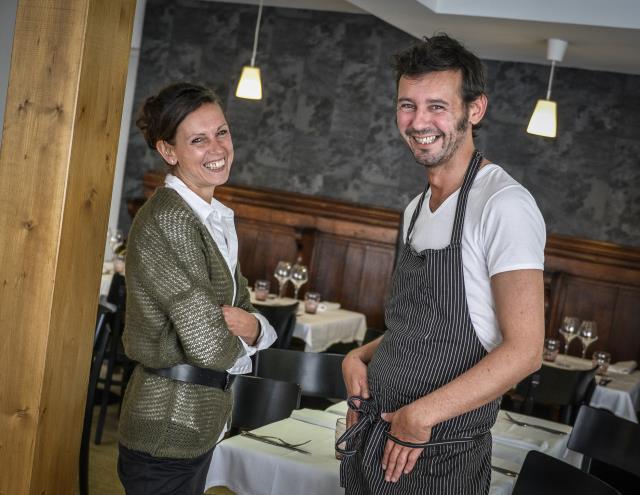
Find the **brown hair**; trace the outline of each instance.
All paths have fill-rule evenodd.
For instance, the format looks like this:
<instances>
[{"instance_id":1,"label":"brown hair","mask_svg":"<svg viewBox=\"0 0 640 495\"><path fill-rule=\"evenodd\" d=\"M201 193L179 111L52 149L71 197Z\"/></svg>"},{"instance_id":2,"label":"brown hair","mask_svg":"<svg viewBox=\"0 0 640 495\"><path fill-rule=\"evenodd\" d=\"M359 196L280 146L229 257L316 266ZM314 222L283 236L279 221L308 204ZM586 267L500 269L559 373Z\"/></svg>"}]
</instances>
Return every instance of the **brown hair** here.
<instances>
[{"instance_id":1,"label":"brown hair","mask_svg":"<svg viewBox=\"0 0 640 495\"><path fill-rule=\"evenodd\" d=\"M140 111L136 124L143 134L147 145L152 149L156 149L156 142L163 140L174 145L175 135L179 124L191 113L206 103L221 104L219 97L209 88L195 84L183 82L170 85L164 88L157 94L146 99Z\"/></svg>"}]
</instances>

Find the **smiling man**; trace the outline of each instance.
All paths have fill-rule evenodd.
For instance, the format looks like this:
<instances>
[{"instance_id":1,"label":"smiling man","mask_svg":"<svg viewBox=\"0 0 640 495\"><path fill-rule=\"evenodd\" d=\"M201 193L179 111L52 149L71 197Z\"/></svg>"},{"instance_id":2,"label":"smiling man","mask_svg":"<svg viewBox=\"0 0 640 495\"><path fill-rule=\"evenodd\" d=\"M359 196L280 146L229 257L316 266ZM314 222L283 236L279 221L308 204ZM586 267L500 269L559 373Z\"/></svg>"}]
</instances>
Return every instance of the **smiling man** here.
<instances>
[{"instance_id":1,"label":"smiling man","mask_svg":"<svg viewBox=\"0 0 640 495\"><path fill-rule=\"evenodd\" d=\"M491 474L491 428L496 418L501 394L540 366L543 336L543 264L545 236L545 224L532 196L500 167L488 161L475 147L473 139L487 108L484 72L480 60L447 34L431 37L396 57L398 130L426 174L427 188L405 208L403 241L385 312L387 329L384 336L349 353L343 362L344 378L350 397L348 442L341 468L341 481L348 494L421 494L456 495L489 493Z\"/></svg>"}]
</instances>

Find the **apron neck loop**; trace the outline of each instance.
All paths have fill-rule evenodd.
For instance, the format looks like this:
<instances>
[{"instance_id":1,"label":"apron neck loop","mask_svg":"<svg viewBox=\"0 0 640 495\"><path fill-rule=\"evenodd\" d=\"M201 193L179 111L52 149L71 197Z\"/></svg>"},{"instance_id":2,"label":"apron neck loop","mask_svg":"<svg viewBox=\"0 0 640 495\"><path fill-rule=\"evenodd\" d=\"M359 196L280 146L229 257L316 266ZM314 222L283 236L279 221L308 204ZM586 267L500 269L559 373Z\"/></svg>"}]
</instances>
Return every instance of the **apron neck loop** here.
<instances>
[{"instance_id":1,"label":"apron neck loop","mask_svg":"<svg viewBox=\"0 0 640 495\"><path fill-rule=\"evenodd\" d=\"M454 224L452 233L451 244L456 245L460 244L468 194L482 162L483 157L481 152L475 148L465 174L457 202ZM405 245L409 245L413 228L423 206L427 191L428 191L430 186L428 183L420 198L418 203L415 208L406 234Z\"/></svg>"},{"instance_id":2,"label":"apron neck loop","mask_svg":"<svg viewBox=\"0 0 640 495\"><path fill-rule=\"evenodd\" d=\"M466 209L468 194L470 190L482 162L483 157L481 152L475 149L464 177L463 183L458 197L454 222L451 241L451 245L460 245Z\"/></svg>"}]
</instances>

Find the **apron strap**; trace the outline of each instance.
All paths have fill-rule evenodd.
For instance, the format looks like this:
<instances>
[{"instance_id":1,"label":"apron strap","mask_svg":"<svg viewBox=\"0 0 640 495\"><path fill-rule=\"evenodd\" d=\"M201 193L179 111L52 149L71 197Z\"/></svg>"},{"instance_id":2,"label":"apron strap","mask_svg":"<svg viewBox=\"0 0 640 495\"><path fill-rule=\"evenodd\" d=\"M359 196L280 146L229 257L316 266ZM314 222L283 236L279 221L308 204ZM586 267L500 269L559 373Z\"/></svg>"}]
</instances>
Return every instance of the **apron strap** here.
<instances>
[{"instance_id":1,"label":"apron strap","mask_svg":"<svg viewBox=\"0 0 640 495\"><path fill-rule=\"evenodd\" d=\"M415 223L421 211L426 195L426 194L429 189L430 185L428 183L419 200L419 201L414 210L407 233L405 241L405 245L409 245Z\"/></svg>"},{"instance_id":2,"label":"apron strap","mask_svg":"<svg viewBox=\"0 0 640 495\"><path fill-rule=\"evenodd\" d=\"M466 209L468 194L476 176L483 158L482 153L476 149L473 154L465 174L457 202L453 229L450 245L459 245L461 241L462 231ZM428 183L421 196L412 216L404 244L409 245L412 235L414 226L422 209L426 194L430 186Z\"/></svg>"},{"instance_id":3,"label":"apron strap","mask_svg":"<svg viewBox=\"0 0 640 495\"><path fill-rule=\"evenodd\" d=\"M458 199L456 209L451 241L451 245L454 246L460 245L466 209L468 194L476 176L483 158L481 152L475 149L465 175Z\"/></svg>"}]
</instances>

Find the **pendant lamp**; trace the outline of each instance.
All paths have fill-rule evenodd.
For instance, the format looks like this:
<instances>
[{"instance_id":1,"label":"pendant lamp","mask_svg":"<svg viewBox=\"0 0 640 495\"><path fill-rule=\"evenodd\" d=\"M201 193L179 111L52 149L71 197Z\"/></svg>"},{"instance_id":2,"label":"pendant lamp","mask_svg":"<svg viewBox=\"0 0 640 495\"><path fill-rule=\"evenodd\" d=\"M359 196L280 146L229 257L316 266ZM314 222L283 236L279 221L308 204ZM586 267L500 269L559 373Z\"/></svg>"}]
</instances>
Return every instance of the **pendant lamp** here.
<instances>
[{"instance_id":1,"label":"pendant lamp","mask_svg":"<svg viewBox=\"0 0 640 495\"><path fill-rule=\"evenodd\" d=\"M259 7L254 36L253 50L250 65L243 67L240 79L235 93L236 97L255 100L259 100L262 99L262 91L261 84L260 69L255 66L255 61L257 49L259 32L263 5L263 0L259 0Z\"/></svg>"},{"instance_id":2,"label":"pendant lamp","mask_svg":"<svg viewBox=\"0 0 640 495\"><path fill-rule=\"evenodd\" d=\"M556 136L556 114L557 107L556 102L551 100L551 91L555 66L557 62L561 62L568 46L568 41L552 38L548 40L547 58L551 61L551 66L546 99L542 99L538 100L527 129L528 133L541 136L555 138Z\"/></svg>"}]
</instances>

